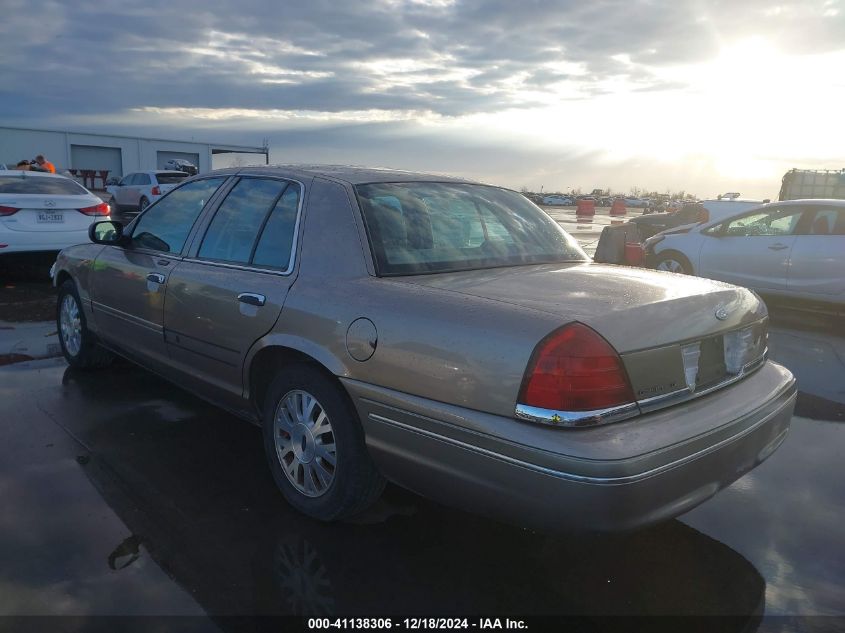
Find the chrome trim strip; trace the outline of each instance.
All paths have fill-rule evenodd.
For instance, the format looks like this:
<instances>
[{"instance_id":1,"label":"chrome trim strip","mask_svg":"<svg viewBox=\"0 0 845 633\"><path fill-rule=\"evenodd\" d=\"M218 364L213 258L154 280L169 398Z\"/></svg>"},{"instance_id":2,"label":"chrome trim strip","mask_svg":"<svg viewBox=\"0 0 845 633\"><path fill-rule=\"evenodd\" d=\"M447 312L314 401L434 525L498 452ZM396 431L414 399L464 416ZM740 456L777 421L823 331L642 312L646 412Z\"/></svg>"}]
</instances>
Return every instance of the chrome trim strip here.
<instances>
[{"instance_id":1,"label":"chrome trim strip","mask_svg":"<svg viewBox=\"0 0 845 633\"><path fill-rule=\"evenodd\" d=\"M690 391L686 388L669 393L637 401L642 412L646 413L692 400L733 384L746 377L764 365L768 357L768 347L761 357L745 365L739 373L719 382L698 391Z\"/></svg>"},{"instance_id":2,"label":"chrome trim strip","mask_svg":"<svg viewBox=\"0 0 845 633\"><path fill-rule=\"evenodd\" d=\"M157 324L120 310L92 300L91 305L94 311L98 311L104 314L133 324L163 335L164 331L163 325Z\"/></svg>"},{"instance_id":3,"label":"chrome trim strip","mask_svg":"<svg viewBox=\"0 0 845 633\"><path fill-rule=\"evenodd\" d=\"M577 411L573 412L552 410L520 404L518 402L515 412L515 417L522 420L558 427L565 428L592 427L624 420L640 414L640 410L637 403L630 403L614 407L589 411Z\"/></svg>"},{"instance_id":4,"label":"chrome trim strip","mask_svg":"<svg viewBox=\"0 0 845 633\"><path fill-rule=\"evenodd\" d=\"M614 485L634 483L662 473L705 456L754 432L781 412L784 406L788 406L789 402L797 398L797 392L787 388L784 393L790 393L783 406L780 406L754 424L739 433L677 460L637 474L617 477L594 477L556 470L521 460L458 440L371 413L367 414L369 419L424 436L515 466L560 479L581 483L600 485ZM783 397L782 393L766 404L775 402ZM788 428L774 441L785 437ZM794 388L794 381L790 386ZM753 411L747 415L754 415Z\"/></svg>"}]
</instances>

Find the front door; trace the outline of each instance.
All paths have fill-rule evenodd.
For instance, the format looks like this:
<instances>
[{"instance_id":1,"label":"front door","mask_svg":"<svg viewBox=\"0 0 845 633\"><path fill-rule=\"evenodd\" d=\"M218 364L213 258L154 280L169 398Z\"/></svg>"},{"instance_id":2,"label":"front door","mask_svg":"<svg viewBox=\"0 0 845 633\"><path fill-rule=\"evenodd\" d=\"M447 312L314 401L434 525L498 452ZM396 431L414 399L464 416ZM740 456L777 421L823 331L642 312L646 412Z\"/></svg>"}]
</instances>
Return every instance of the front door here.
<instances>
[{"instance_id":1,"label":"front door","mask_svg":"<svg viewBox=\"0 0 845 633\"><path fill-rule=\"evenodd\" d=\"M728 221L719 226L704 233L705 237L700 251L698 272L700 276L724 281L747 287L761 289L786 290L789 274L790 256L795 239L794 233L802 214L802 208L792 206L770 208L749 213Z\"/></svg>"},{"instance_id":2,"label":"front door","mask_svg":"<svg viewBox=\"0 0 845 633\"><path fill-rule=\"evenodd\" d=\"M292 257L301 192L299 184L277 179L244 177L234 186L220 205L204 233L191 248L192 256L185 259L172 272L168 282L164 321L166 339L172 361L181 372L195 379L194 388L212 392L215 398L235 406L239 404L243 388L242 371L245 358L253 343L270 330L279 317L288 291L294 280Z\"/></svg>"},{"instance_id":3,"label":"front door","mask_svg":"<svg viewBox=\"0 0 845 633\"><path fill-rule=\"evenodd\" d=\"M212 178L187 184L141 216L135 225L128 246L106 246L94 262L93 288L91 292L93 312L100 336L107 342L132 355L158 366L166 362L167 356L163 333L163 316L166 286L168 279L181 256L181 252L190 231L205 204L225 178Z\"/></svg>"}]
</instances>

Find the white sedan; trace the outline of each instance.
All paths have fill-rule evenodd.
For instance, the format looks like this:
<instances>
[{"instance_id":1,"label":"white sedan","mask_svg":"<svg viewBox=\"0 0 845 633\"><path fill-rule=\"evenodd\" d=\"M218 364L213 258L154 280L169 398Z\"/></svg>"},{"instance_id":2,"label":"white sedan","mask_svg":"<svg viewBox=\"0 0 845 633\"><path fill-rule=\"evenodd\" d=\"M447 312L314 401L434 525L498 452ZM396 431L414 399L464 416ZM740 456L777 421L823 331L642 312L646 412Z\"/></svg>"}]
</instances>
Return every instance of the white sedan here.
<instances>
[{"instance_id":1,"label":"white sedan","mask_svg":"<svg viewBox=\"0 0 845 633\"><path fill-rule=\"evenodd\" d=\"M189 176L187 173L178 171L156 170L141 172L135 172L128 174L116 183L107 187L106 191L112 195L111 203L115 214L125 220L129 220L176 186Z\"/></svg>"},{"instance_id":2,"label":"white sedan","mask_svg":"<svg viewBox=\"0 0 845 633\"><path fill-rule=\"evenodd\" d=\"M748 287L766 293L788 297L835 303L845 303L845 200L814 199L785 201L767 204L715 221L675 228L650 238L645 242L646 256L657 269L706 277Z\"/></svg>"},{"instance_id":3,"label":"white sedan","mask_svg":"<svg viewBox=\"0 0 845 633\"><path fill-rule=\"evenodd\" d=\"M88 227L94 221L108 219L110 211L108 204L73 180L64 176L39 172L12 170L0 170L0 254L19 252L46 251L57 251L71 245L88 242Z\"/></svg>"}]
</instances>

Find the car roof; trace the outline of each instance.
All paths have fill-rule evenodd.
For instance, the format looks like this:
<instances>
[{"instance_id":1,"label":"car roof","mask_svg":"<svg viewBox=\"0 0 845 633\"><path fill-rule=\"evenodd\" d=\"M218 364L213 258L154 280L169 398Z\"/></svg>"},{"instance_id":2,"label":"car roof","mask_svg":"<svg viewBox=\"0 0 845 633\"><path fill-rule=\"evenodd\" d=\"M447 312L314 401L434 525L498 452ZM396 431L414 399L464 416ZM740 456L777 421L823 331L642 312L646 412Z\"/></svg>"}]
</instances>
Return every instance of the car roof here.
<instances>
[{"instance_id":1,"label":"car roof","mask_svg":"<svg viewBox=\"0 0 845 633\"><path fill-rule=\"evenodd\" d=\"M315 177L325 178L354 185L372 183L405 182L444 182L481 184L471 180L438 174L381 168L376 168L346 165L310 165L292 164L290 165L275 165L234 168L215 170L212 174L246 174L279 176L300 179Z\"/></svg>"}]
</instances>

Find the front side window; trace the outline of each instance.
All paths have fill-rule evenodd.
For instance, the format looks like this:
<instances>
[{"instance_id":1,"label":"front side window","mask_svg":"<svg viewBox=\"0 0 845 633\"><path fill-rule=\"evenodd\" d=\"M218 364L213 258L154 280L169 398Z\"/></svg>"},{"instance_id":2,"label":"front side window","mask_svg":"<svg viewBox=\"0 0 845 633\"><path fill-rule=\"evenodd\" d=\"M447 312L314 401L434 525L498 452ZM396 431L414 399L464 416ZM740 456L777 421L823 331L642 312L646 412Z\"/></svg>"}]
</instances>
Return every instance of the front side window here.
<instances>
[{"instance_id":1,"label":"front side window","mask_svg":"<svg viewBox=\"0 0 845 633\"><path fill-rule=\"evenodd\" d=\"M779 236L792 235L801 217L803 209L795 207L787 207L772 210L760 211L745 215L725 223L723 233L728 236Z\"/></svg>"},{"instance_id":2,"label":"front side window","mask_svg":"<svg viewBox=\"0 0 845 633\"><path fill-rule=\"evenodd\" d=\"M205 205L226 178L210 178L189 183L170 192L139 217L132 234L132 246L138 248L144 248L167 253L180 253L194 223Z\"/></svg>"},{"instance_id":3,"label":"front side window","mask_svg":"<svg viewBox=\"0 0 845 633\"><path fill-rule=\"evenodd\" d=\"M289 184L285 181L268 179L246 178L239 181L220 206L209 226L198 253L200 258L232 263L245 264L249 263L259 234L271 209L279 199Z\"/></svg>"},{"instance_id":4,"label":"front side window","mask_svg":"<svg viewBox=\"0 0 845 633\"><path fill-rule=\"evenodd\" d=\"M356 191L367 228L372 249L381 275L397 275L542 263L586 261L587 257L575 241L550 217L518 193L489 186L466 184L412 182L408 183L376 183L356 186Z\"/></svg>"}]
</instances>

